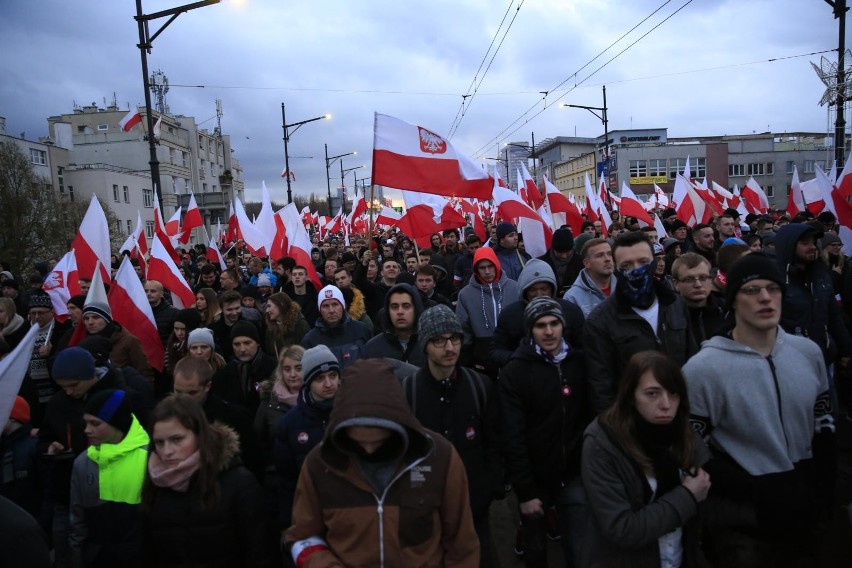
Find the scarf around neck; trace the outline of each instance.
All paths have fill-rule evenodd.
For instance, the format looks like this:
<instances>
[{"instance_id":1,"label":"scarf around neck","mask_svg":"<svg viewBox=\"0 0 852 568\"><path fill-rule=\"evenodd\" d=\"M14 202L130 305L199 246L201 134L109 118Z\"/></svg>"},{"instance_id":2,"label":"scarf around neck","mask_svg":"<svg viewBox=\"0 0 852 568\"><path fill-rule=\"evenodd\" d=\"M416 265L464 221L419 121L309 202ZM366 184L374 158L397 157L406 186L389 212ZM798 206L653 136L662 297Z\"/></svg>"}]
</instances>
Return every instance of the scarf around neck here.
<instances>
[{"instance_id":1,"label":"scarf around neck","mask_svg":"<svg viewBox=\"0 0 852 568\"><path fill-rule=\"evenodd\" d=\"M276 380L272 388L272 390L274 397L278 402L292 407L296 406L299 392L291 393L281 380Z\"/></svg>"},{"instance_id":2,"label":"scarf around neck","mask_svg":"<svg viewBox=\"0 0 852 568\"><path fill-rule=\"evenodd\" d=\"M183 493L187 491L192 477L200 467L200 450L196 450L195 452L183 461L174 466L166 466L155 452L151 452L148 463L148 472L154 485L158 487L166 488Z\"/></svg>"}]
</instances>

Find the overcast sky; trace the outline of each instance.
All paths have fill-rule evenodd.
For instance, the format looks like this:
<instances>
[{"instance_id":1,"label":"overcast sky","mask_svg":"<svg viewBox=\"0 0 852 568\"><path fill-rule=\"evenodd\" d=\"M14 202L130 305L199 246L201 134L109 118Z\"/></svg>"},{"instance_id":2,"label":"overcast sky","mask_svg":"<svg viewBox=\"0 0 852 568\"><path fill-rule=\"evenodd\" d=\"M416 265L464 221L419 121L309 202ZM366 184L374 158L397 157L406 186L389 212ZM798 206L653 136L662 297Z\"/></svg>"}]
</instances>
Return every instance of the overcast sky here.
<instances>
[{"instance_id":1,"label":"overcast sky","mask_svg":"<svg viewBox=\"0 0 852 568\"><path fill-rule=\"evenodd\" d=\"M560 108L557 101L601 107L601 85L606 84L610 129L667 127L669 136L738 134L756 132L827 131L826 109L817 105L825 88L809 65L822 55L798 56L837 48L837 21L823 0L348 0L227 0L182 15L155 40L148 69L164 71L172 85L167 99L173 113L192 116L211 131L215 125L215 98L223 100L222 126L245 170L247 200L258 200L263 179L276 201L285 202L281 102L286 104L288 124L331 112L332 120L307 124L290 137L290 153L296 193L327 192L323 145L327 142L330 156L357 150L358 155L344 158L344 168L366 166L356 172L360 179L370 176L373 112L385 113L448 136L475 76L478 87L451 139L456 147L483 164L505 142L562 136L597 136L603 133L600 121L585 110ZM47 116L71 112L73 103L102 105L116 96L120 109L144 102L133 0L5 0L0 3L0 110L10 133L25 132L29 140L47 135ZM181 1L143 0L143 11L151 13L180 5ZM646 18L645 22L601 56L601 52ZM332 187L339 184L339 165L333 164ZM623 54L590 75L627 47Z\"/></svg>"}]
</instances>

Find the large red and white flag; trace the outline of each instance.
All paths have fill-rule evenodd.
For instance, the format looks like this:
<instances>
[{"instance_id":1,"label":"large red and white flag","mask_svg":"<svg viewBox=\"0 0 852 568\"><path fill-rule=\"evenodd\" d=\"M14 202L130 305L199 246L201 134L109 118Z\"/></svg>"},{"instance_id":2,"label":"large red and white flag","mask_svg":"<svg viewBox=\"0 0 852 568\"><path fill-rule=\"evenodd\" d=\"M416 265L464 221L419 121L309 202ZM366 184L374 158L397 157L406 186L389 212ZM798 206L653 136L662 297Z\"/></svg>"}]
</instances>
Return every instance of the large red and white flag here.
<instances>
[{"instance_id":1,"label":"large red and white flag","mask_svg":"<svg viewBox=\"0 0 852 568\"><path fill-rule=\"evenodd\" d=\"M235 196L235 200L234 209L239 233L253 255L263 257L267 256L266 246L268 245L268 239L274 236L274 232L269 236L265 235L257 229L253 223L248 218L239 197Z\"/></svg>"},{"instance_id":2,"label":"large red and white flag","mask_svg":"<svg viewBox=\"0 0 852 568\"><path fill-rule=\"evenodd\" d=\"M165 223L164 230L165 233L173 243L176 243L181 233L181 226L180 228L182 207L178 207L172 217Z\"/></svg>"},{"instance_id":3,"label":"large red and white flag","mask_svg":"<svg viewBox=\"0 0 852 568\"><path fill-rule=\"evenodd\" d=\"M462 196L486 199L490 197L493 182L488 173L472 160L457 151L450 142L434 132L420 126L410 124L390 116L376 113L374 123L373 183L387 187L447 196Z\"/></svg>"},{"instance_id":4,"label":"large red and white flag","mask_svg":"<svg viewBox=\"0 0 852 568\"><path fill-rule=\"evenodd\" d=\"M355 196L353 200L353 204L352 209L347 219L351 225L356 219L362 215L367 212L367 205L365 200L364 195L359 193L357 187L355 190Z\"/></svg>"},{"instance_id":5,"label":"large red and white flag","mask_svg":"<svg viewBox=\"0 0 852 568\"><path fill-rule=\"evenodd\" d=\"M521 164L521 174L519 177L519 190L521 186L521 178L523 181L523 187L525 188L526 200L534 210L538 210L544 202L544 200L533 178L523 162Z\"/></svg>"},{"instance_id":6,"label":"large red and white flag","mask_svg":"<svg viewBox=\"0 0 852 568\"><path fill-rule=\"evenodd\" d=\"M622 215L632 217L644 222L649 226L654 224L653 220L649 214L645 209L642 203L630 188L625 181L622 181L620 204L619 210Z\"/></svg>"},{"instance_id":7,"label":"large red and white flag","mask_svg":"<svg viewBox=\"0 0 852 568\"><path fill-rule=\"evenodd\" d=\"M405 213L396 224L401 231L414 240L418 247L424 248L429 246L431 235L449 229L457 229L465 226L467 222L461 213L453 208L449 200L445 197L408 191L403 191L403 198L406 205Z\"/></svg>"},{"instance_id":8,"label":"large red and white flag","mask_svg":"<svg viewBox=\"0 0 852 568\"><path fill-rule=\"evenodd\" d=\"M227 242L235 242L240 239L242 239L239 229L239 224L235 212L233 202L229 203L229 213L227 233L226 238Z\"/></svg>"},{"instance_id":9,"label":"large red and white flag","mask_svg":"<svg viewBox=\"0 0 852 568\"><path fill-rule=\"evenodd\" d=\"M66 321L68 317L67 302L72 296L80 294L80 289L75 254L73 249L65 254L46 277L42 289L50 296L56 320L60 322Z\"/></svg>"},{"instance_id":10,"label":"large red and white flag","mask_svg":"<svg viewBox=\"0 0 852 568\"><path fill-rule=\"evenodd\" d=\"M173 304L180 309L194 306L195 295L181 274L162 241L162 235L157 235L153 240L149 261L147 277L151 280L156 280L162 283L164 287L170 291L172 295Z\"/></svg>"},{"instance_id":11,"label":"large red and white flag","mask_svg":"<svg viewBox=\"0 0 852 568\"><path fill-rule=\"evenodd\" d=\"M794 164L794 168L787 206L787 211L791 216L795 216L796 214L805 210L806 206L796 166Z\"/></svg>"},{"instance_id":12,"label":"large red and white flag","mask_svg":"<svg viewBox=\"0 0 852 568\"><path fill-rule=\"evenodd\" d=\"M562 194L560 190L545 177L544 182L546 194L545 194L549 209L553 219L554 226L558 228L564 225L568 225L571 229L572 235L580 235L582 224L584 220L576 204Z\"/></svg>"},{"instance_id":13,"label":"large red and white flag","mask_svg":"<svg viewBox=\"0 0 852 568\"><path fill-rule=\"evenodd\" d=\"M120 122L119 126L123 131L128 132L136 125L142 123L142 118L138 108L131 108L127 114L123 118Z\"/></svg>"},{"instance_id":14,"label":"large red and white flag","mask_svg":"<svg viewBox=\"0 0 852 568\"><path fill-rule=\"evenodd\" d=\"M326 223L324 228L329 232L336 233L342 229L344 220L343 210L342 205L337 214Z\"/></svg>"},{"instance_id":15,"label":"large red and white flag","mask_svg":"<svg viewBox=\"0 0 852 568\"><path fill-rule=\"evenodd\" d=\"M376 226L387 228L394 226L399 219L401 219L402 215L393 209L386 206L384 206L376 218L375 221Z\"/></svg>"},{"instance_id":16,"label":"large red and white flag","mask_svg":"<svg viewBox=\"0 0 852 568\"><path fill-rule=\"evenodd\" d=\"M218 247L217 241L215 237L211 237L205 253L206 258L212 263L217 263L222 271L226 270L227 266L225 261Z\"/></svg>"},{"instance_id":17,"label":"large red and white flag","mask_svg":"<svg viewBox=\"0 0 852 568\"><path fill-rule=\"evenodd\" d=\"M585 185L585 206L582 212L585 214L588 220L593 222L599 219L597 211L601 208L597 195L592 188L589 175L586 172L584 181Z\"/></svg>"},{"instance_id":18,"label":"large red and white flag","mask_svg":"<svg viewBox=\"0 0 852 568\"><path fill-rule=\"evenodd\" d=\"M507 188L498 188L494 190L493 199L500 218L509 221L517 219L518 230L523 233L526 251L535 258L544 254L550 246L552 237L552 232L547 222L527 204L523 202L519 196Z\"/></svg>"},{"instance_id":19,"label":"large red and white flag","mask_svg":"<svg viewBox=\"0 0 852 568\"><path fill-rule=\"evenodd\" d=\"M111 264L110 236L106 216L94 192L89 206L70 248L75 251L79 276L86 279L91 279L97 262L100 261L102 275L107 282L111 279L108 268Z\"/></svg>"},{"instance_id":20,"label":"large red and white flag","mask_svg":"<svg viewBox=\"0 0 852 568\"><path fill-rule=\"evenodd\" d=\"M190 193L191 197L189 202L187 211L184 217L179 241L184 244L188 243L193 230L203 225L203 221L193 193Z\"/></svg>"},{"instance_id":21,"label":"large red and white flag","mask_svg":"<svg viewBox=\"0 0 852 568\"><path fill-rule=\"evenodd\" d=\"M753 213L767 213L769 206L767 197L763 190L753 177L749 177L748 181L741 191L741 198L746 202L746 206L749 211Z\"/></svg>"},{"instance_id":22,"label":"large red and white flag","mask_svg":"<svg viewBox=\"0 0 852 568\"><path fill-rule=\"evenodd\" d=\"M266 240L264 246L265 250L271 254L272 247L276 232L275 213L272 206L271 197L264 180L262 183L262 202L261 209L254 223L255 229L260 233L266 236Z\"/></svg>"},{"instance_id":23,"label":"large red and white flag","mask_svg":"<svg viewBox=\"0 0 852 568\"><path fill-rule=\"evenodd\" d=\"M294 203L290 203L276 213L276 224L282 224L287 243L286 255L294 259L297 265L306 267L309 279L313 282L317 290L321 288L320 278L311 259L310 252L313 246L302 222L301 216Z\"/></svg>"},{"instance_id":24,"label":"large red and white flag","mask_svg":"<svg viewBox=\"0 0 852 568\"><path fill-rule=\"evenodd\" d=\"M6 425L22 383L28 371L39 329L39 325L33 325L20 342L9 354L0 361L0 402L0 423Z\"/></svg>"},{"instance_id":25,"label":"large red and white flag","mask_svg":"<svg viewBox=\"0 0 852 568\"><path fill-rule=\"evenodd\" d=\"M164 368L164 352L152 309L147 300L145 291L129 259L125 257L119 267L107 296L114 319L138 339L148 361L152 368L162 372Z\"/></svg>"}]
</instances>

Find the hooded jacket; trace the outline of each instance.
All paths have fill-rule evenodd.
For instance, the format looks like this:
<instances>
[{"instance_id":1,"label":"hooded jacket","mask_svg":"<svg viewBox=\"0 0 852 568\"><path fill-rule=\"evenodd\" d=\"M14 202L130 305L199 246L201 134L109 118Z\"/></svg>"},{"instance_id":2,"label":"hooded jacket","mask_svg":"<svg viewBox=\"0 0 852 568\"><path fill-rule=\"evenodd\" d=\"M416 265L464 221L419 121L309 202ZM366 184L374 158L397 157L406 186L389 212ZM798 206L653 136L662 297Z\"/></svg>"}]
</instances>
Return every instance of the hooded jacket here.
<instances>
[{"instance_id":1,"label":"hooded jacket","mask_svg":"<svg viewBox=\"0 0 852 568\"><path fill-rule=\"evenodd\" d=\"M413 332L404 348L394 330L389 307L391 296L397 293L406 293L411 297L415 313L414 324L416 332L416 326L423 309L422 294L410 284L401 283L393 286L385 296L384 307L381 313L383 318L381 327L384 331L367 342L364 353L366 358L373 358L386 357L408 362L421 368L426 362L426 357L422 350L418 348L417 334Z\"/></svg>"},{"instance_id":2,"label":"hooded jacket","mask_svg":"<svg viewBox=\"0 0 852 568\"><path fill-rule=\"evenodd\" d=\"M523 296L529 287L540 282L544 282L550 285L555 294L557 287L557 280L550 265L539 259L534 259L529 261L519 277L518 283L521 290L519 300L510 304L503 309L499 315L497 327L491 341L489 354L490 358L497 367L502 367L507 364L525 336L524 327L524 311L529 301ZM562 334L571 347L578 349L582 347L582 336L585 319L580 309L568 301L556 298L562 308L565 323Z\"/></svg>"},{"instance_id":3,"label":"hooded jacket","mask_svg":"<svg viewBox=\"0 0 852 568\"><path fill-rule=\"evenodd\" d=\"M518 300L521 290L517 282L508 278L502 271L500 262L492 248L482 247L475 252L473 265L474 273L467 286L460 291L456 307L456 315L464 332L464 347L472 363L480 368L492 368L487 358L491 340L497 326L499 314L504 307ZM476 273L476 265L483 260L491 261L496 269L496 277L493 283L484 283Z\"/></svg>"},{"instance_id":4,"label":"hooded jacket","mask_svg":"<svg viewBox=\"0 0 852 568\"><path fill-rule=\"evenodd\" d=\"M211 392L231 403L239 405L248 410L253 417L260 403L260 384L271 377L274 373L277 363L276 358L272 355L265 353L258 344L257 352L252 360L244 362L235 357L230 360L226 366L215 373L213 378Z\"/></svg>"},{"instance_id":5,"label":"hooded jacket","mask_svg":"<svg viewBox=\"0 0 852 568\"><path fill-rule=\"evenodd\" d=\"M285 534L284 541L298 565L363 567L412 566L477 567L479 563L479 546L470 510L464 465L449 441L423 427L412 414L391 367L380 361L359 361L345 372L323 443L308 454L296 490L292 524ZM383 427L392 433L371 459L345 434L349 426Z\"/></svg>"},{"instance_id":6,"label":"hooded jacket","mask_svg":"<svg viewBox=\"0 0 852 568\"><path fill-rule=\"evenodd\" d=\"M520 250L519 248L511 249L504 248L498 244L493 249L497 257L500 261L501 267L506 276L513 280L517 280L526 264L531 258L529 254ZM474 267L477 261L475 257L474 262Z\"/></svg>"},{"instance_id":7,"label":"hooded jacket","mask_svg":"<svg viewBox=\"0 0 852 568\"><path fill-rule=\"evenodd\" d=\"M360 359L364 357L365 346L372 336L368 328L364 323L352 320L350 315L344 310L342 323L335 327L329 327L322 318L318 318L316 326L303 337L301 344L306 350L321 344L328 347L335 354L342 369Z\"/></svg>"},{"instance_id":8,"label":"hooded jacket","mask_svg":"<svg viewBox=\"0 0 852 568\"><path fill-rule=\"evenodd\" d=\"M564 299L577 305L582 311L584 316L588 317L594 308L601 303L607 298L589 275L588 269L583 268L571 287L564 295ZM610 276L610 295L615 292L617 283L618 282L614 274Z\"/></svg>"},{"instance_id":9,"label":"hooded jacket","mask_svg":"<svg viewBox=\"0 0 852 568\"><path fill-rule=\"evenodd\" d=\"M212 459L218 472L219 495L212 507L204 508L196 489L197 475L191 480L188 491L180 492L167 488L155 487L149 510L143 510L142 521L143 545L143 565L164 568L215 568L248 567L271 568L279 565L280 559L275 553L275 537L268 521L266 498L261 487L250 472L239 464L239 441L235 431L216 422L211 427L224 437L224 442Z\"/></svg>"},{"instance_id":10,"label":"hooded jacket","mask_svg":"<svg viewBox=\"0 0 852 568\"><path fill-rule=\"evenodd\" d=\"M842 319L842 311L838 309L830 270L819 258L802 268L796 265L795 252L798 241L807 236L816 236L815 229L805 224L798 223L787 225L781 228L776 235L776 261L786 281L780 325L787 333L808 337L820 347L826 363L833 363L838 356L845 357L852 357L852 339Z\"/></svg>"}]
</instances>

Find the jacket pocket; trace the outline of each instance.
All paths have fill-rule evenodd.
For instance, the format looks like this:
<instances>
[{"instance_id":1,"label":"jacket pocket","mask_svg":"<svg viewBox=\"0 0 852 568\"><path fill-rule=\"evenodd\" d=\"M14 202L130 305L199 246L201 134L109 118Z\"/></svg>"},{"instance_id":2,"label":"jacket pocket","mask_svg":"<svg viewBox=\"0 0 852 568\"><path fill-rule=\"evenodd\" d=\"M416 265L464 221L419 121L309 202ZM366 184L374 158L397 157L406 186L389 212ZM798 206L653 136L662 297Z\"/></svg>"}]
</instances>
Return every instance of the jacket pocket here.
<instances>
[{"instance_id":1,"label":"jacket pocket","mask_svg":"<svg viewBox=\"0 0 852 568\"><path fill-rule=\"evenodd\" d=\"M411 491L401 495L400 501L399 540L402 548L418 546L431 540L435 531L436 516L439 505L437 495L431 495L426 491Z\"/></svg>"}]
</instances>

